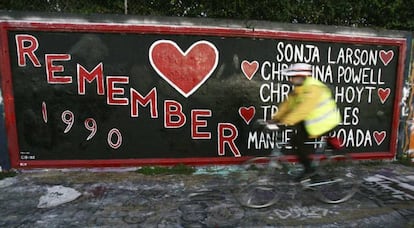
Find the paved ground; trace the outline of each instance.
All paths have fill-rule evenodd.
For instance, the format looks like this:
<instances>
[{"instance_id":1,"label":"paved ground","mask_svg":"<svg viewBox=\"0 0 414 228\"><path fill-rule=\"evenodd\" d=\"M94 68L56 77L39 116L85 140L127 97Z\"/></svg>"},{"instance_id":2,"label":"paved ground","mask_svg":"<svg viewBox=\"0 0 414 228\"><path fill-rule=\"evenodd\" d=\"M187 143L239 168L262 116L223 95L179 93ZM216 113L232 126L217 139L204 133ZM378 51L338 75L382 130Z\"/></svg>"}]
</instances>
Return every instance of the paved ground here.
<instances>
[{"instance_id":1,"label":"paved ground","mask_svg":"<svg viewBox=\"0 0 414 228\"><path fill-rule=\"evenodd\" d=\"M378 227L414 227L414 168L391 163L379 163L381 164L360 165L360 177L363 182L359 193L347 202L337 205L325 204L316 200L308 193L295 188L288 192L289 199L266 209L251 209L240 206L231 193L231 168L209 167L210 173L203 169L192 175L161 175L149 176L123 169L109 170L86 169L68 170L42 170L21 172L16 177L0 180L0 227L175 227Z\"/></svg>"}]
</instances>

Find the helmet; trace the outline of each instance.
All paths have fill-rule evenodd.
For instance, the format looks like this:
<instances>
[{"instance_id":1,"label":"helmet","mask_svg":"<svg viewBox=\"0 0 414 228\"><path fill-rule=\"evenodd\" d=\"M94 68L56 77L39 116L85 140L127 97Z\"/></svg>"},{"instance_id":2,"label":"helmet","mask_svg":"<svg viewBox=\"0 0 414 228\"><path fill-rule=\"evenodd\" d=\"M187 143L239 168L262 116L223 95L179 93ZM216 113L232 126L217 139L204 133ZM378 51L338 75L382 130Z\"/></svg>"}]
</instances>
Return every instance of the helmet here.
<instances>
[{"instance_id":1,"label":"helmet","mask_svg":"<svg viewBox=\"0 0 414 228\"><path fill-rule=\"evenodd\" d=\"M284 74L288 76L311 76L312 74L312 67L310 64L302 63L297 63L290 65L290 67L285 70L284 69Z\"/></svg>"}]
</instances>

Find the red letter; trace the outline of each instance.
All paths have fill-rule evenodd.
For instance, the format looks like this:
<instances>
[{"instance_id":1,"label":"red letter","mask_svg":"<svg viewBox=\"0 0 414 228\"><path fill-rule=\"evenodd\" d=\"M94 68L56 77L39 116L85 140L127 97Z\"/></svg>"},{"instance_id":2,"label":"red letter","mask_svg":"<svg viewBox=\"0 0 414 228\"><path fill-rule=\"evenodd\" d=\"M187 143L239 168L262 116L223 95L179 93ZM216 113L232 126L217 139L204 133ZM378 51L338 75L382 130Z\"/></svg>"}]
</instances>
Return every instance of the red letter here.
<instances>
[{"instance_id":1,"label":"red letter","mask_svg":"<svg viewBox=\"0 0 414 228\"><path fill-rule=\"evenodd\" d=\"M199 132L198 129L200 127L207 127L207 121L205 120L200 120L199 121L198 116L211 117L212 115L212 111L210 110L192 110L191 112L191 116L192 124L191 133L192 139L211 139L211 133L209 132Z\"/></svg>"},{"instance_id":2,"label":"red letter","mask_svg":"<svg viewBox=\"0 0 414 228\"><path fill-rule=\"evenodd\" d=\"M53 65L53 61L67 61L71 59L71 55L67 54L46 54L45 57L46 66L47 80L49 84L65 84L72 83L72 77L70 76L56 76L55 73L58 72L64 72L64 66L60 65Z\"/></svg>"},{"instance_id":3,"label":"red letter","mask_svg":"<svg viewBox=\"0 0 414 228\"><path fill-rule=\"evenodd\" d=\"M183 113L181 104L175 101L171 100L165 100L164 103L164 127L167 128L179 128L183 126L186 122L186 117ZM171 118L175 117L176 121L175 121Z\"/></svg>"},{"instance_id":4,"label":"red letter","mask_svg":"<svg viewBox=\"0 0 414 228\"><path fill-rule=\"evenodd\" d=\"M104 88L103 69L103 65L104 64L100 63L92 70L92 72L87 71L84 67L79 64L77 64L77 72L78 90L78 94L80 95L84 95L85 93L85 80L90 83L96 78L97 78L97 94L100 95L104 95Z\"/></svg>"},{"instance_id":5,"label":"red letter","mask_svg":"<svg viewBox=\"0 0 414 228\"><path fill-rule=\"evenodd\" d=\"M128 99L124 97L122 98L115 98L115 95L124 95L124 88L115 88L114 85L118 83L127 84L129 83L129 79L128 77L120 76L109 76L106 78L107 86L107 104L110 105L128 105Z\"/></svg>"},{"instance_id":6,"label":"red letter","mask_svg":"<svg viewBox=\"0 0 414 228\"><path fill-rule=\"evenodd\" d=\"M138 117L138 103L145 107L146 106L150 103L151 114L151 118L158 118L157 103L157 92L155 87L144 97L134 89L132 88L130 89L131 109L131 117Z\"/></svg>"},{"instance_id":7,"label":"red letter","mask_svg":"<svg viewBox=\"0 0 414 228\"><path fill-rule=\"evenodd\" d=\"M39 46L39 44L37 40L34 36L28 35L16 35L15 40L16 40L16 44L18 60L18 66L22 67L27 65L26 64L26 60L25 56L27 55L35 67L41 67L41 65L37 57L34 53L37 49ZM24 46L25 42L29 43L28 46Z\"/></svg>"},{"instance_id":8,"label":"red letter","mask_svg":"<svg viewBox=\"0 0 414 228\"><path fill-rule=\"evenodd\" d=\"M218 134L218 154L222 157L225 153L225 143L229 144L231 150L235 157L240 157L241 155L239 151L234 142L238 135L238 131L236 127L233 124L229 123L219 123L217 128ZM226 136L224 130L230 130L230 135Z\"/></svg>"}]
</instances>

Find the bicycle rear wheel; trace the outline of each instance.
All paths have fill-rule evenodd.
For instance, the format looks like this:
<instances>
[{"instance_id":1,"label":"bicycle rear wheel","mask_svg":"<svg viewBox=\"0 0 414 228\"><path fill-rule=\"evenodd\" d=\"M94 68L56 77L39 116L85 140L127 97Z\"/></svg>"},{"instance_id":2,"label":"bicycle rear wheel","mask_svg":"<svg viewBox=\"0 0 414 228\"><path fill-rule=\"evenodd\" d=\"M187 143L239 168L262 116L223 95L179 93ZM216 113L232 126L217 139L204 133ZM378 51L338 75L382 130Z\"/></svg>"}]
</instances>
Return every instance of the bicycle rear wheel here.
<instances>
[{"instance_id":1,"label":"bicycle rear wheel","mask_svg":"<svg viewBox=\"0 0 414 228\"><path fill-rule=\"evenodd\" d=\"M330 157L326 160L321 162L317 173L316 177L312 178L311 182L306 186L316 191L316 196L322 201L326 203L335 204L344 202L348 200L358 191L359 183L358 179L354 172L355 166L352 159L349 155L335 155Z\"/></svg>"}]
</instances>

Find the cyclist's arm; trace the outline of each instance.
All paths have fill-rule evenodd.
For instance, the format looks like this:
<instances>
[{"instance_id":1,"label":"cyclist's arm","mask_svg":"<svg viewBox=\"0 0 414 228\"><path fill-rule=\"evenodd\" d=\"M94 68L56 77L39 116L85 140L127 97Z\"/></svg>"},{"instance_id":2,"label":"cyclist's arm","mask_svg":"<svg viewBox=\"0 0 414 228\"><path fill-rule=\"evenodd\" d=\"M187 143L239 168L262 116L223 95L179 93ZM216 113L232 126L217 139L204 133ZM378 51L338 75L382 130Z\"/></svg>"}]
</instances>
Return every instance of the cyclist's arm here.
<instances>
[{"instance_id":1,"label":"cyclist's arm","mask_svg":"<svg viewBox=\"0 0 414 228\"><path fill-rule=\"evenodd\" d=\"M288 99L283 102L280 104L279 104L277 112L272 116L272 120L273 120L277 122L285 116L289 111L289 101L292 100L288 98Z\"/></svg>"},{"instance_id":2,"label":"cyclist's arm","mask_svg":"<svg viewBox=\"0 0 414 228\"><path fill-rule=\"evenodd\" d=\"M279 121L280 123L288 125L294 125L301 121L302 121L308 116L309 112L315 108L316 108L320 96L322 92L321 88L317 86L313 86L309 88L308 88L300 94L301 98L301 102L297 103L295 107L296 108L291 109L290 112L283 116Z\"/></svg>"}]
</instances>

